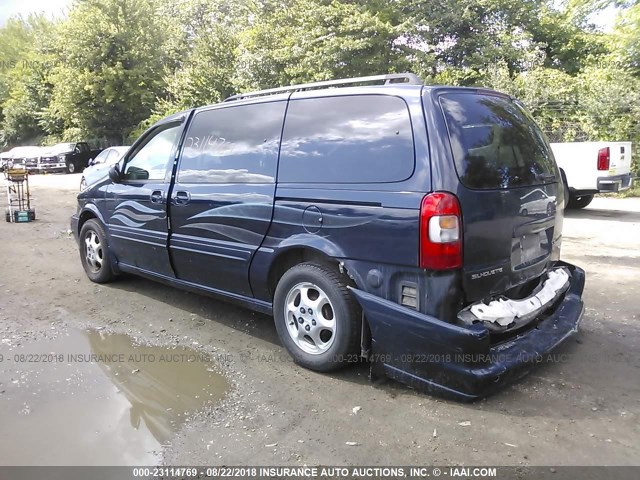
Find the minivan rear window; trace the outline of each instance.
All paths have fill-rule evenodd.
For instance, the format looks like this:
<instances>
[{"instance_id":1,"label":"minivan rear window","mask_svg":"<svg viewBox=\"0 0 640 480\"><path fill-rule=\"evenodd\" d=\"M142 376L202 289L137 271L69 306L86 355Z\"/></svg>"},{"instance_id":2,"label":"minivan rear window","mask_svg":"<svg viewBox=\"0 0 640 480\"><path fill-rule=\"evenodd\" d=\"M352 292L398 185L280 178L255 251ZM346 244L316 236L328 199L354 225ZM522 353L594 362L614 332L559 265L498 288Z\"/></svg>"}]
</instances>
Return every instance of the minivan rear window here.
<instances>
[{"instance_id":1,"label":"minivan rear window","mask_svg":"<svg viewBox=\"0 0 640 480\"><path fill-rule=\"evenodd\" d=\"M415 162L412 126L407 105L401 98L383 95L355 95L291 100L287 112L281 147L278 182L343 184L348 183L382 183L403 181L412 175Z\"/></svg>"},{"instance_id":2,"label":"minivan rear window","mask_svg":"<svg viewBox=\"0 0 640 480\"><path fill-rule=\"evenodd\" d=\"M557 179L556 167L549 146L535 122L522 106L508 98L496 95L469 93L452 93L441 95L440 100L447 125L457 173L462 183L467 187L477 189L504 189L548 183Z\"/></svg>"}]
</instances>

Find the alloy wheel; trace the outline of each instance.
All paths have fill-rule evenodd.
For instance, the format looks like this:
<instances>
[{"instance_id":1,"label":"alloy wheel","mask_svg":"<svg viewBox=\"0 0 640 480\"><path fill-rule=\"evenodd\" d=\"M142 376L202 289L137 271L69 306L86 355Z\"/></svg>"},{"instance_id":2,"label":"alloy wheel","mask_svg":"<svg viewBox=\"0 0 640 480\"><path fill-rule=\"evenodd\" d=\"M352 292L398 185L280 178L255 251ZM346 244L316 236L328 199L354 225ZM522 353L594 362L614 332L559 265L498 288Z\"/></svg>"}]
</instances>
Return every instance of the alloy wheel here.
<instances>
[{"instance_id":1,"label":"alloy wheel","mask_svg":"<svg viewBox=\"0 0 640 480\"><path fill-rule=\"evenodd\" d=\"M321 288L311 283L305 282L296 285L290 289L286 297L285 310L285 315L287 331L296 345L306 353L318 355L327 351L335 341L337 323L334 314L334 309L328 296Z\"/></svg>"}]
</instances>

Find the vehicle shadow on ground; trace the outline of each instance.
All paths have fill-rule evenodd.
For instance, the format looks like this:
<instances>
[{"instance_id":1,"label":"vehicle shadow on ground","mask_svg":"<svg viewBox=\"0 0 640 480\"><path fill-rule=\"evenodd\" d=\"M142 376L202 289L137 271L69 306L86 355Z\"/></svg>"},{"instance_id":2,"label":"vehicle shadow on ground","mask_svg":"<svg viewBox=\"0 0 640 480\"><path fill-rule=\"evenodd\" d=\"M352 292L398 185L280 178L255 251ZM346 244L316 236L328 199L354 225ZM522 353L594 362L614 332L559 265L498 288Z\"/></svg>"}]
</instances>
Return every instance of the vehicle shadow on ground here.
<instances>
[{"instance_id":1,"label":"vehicle shadow on ground","mask_svg":"<svg viewBox=\"0 0 640 480\"><path fill-rule=\"evenodd\" d=\"M124 274L115 282L108 284L108 287L144 296L182 311L187 319L192 315L196 315L202 319L235 329L260 340L266 341L286 353L278 337L273 318L215 298L188 292L168 286L137 276ZM366 361L362 360L354 362L339 370L322 374L339 380L362 385L372 385L394 398L402 394L415 394L414 390L394 381L385 379L369 380L369 372L370 364ZM294 365L291 360L292 368L304 368Z\"/></svg>"},{"instance_id":2,"label":"vehicle shadow on ground","mask_svg":"<svg viewBox=\"0 0 640 480\"><path fill-rule=\"evenodd\" d=\"M572 209L565 210L564 214L566 218L574 219L607 220L636 223L640 221L640 212L623 210L599 209L586 207L588 208L576 210Z\"/></svg>"},{"instance_id":3,"label":"vehicle shadow on ground","mask_svg":"<svg viewBox=\"0 0 640 480\"><path fill-rule=\"evenodd\" d=\"M280 344L272 318L268 316L209 296L192 293L161 284L144 278L131 275L122 275L117 282L110 283L108 287L139 294L183 311L185 316L197 315L202 318L238 330L275 345L279 346Z\"/></svg>"},{"instance_id":4,"label":"vehicle shadow on ground","mask_svg":"<svg viewBox=\"0 0 640 480\"><path fill-rule=\"evenodd\" d=\"M582 332L563 343L553 352L554 358L535 364L529 374L485 398L469 403L461 402L441 397L425 391L414 389L390 379L382 378L369 380L370 363L363 361L357 361L338 371L313 375L328 376L335 379L371 388L375 391L395 399L425 402L439 402L475 411L480 410L520 417L580 418L593 414L589 408L575 409L579 405L607 405L612 408L619 403L619 399L608 392L620 391L619 387L606 384L574 385L574 378L590 378L585 370L595 352L625 352L634 351L634 347L621 340ZM186 292L139 277L125 275L108 287L139 294L183 311L186 318L194 314L203 319L229 327L271 344L281 352L285 352L278 338L272 318L210 297ZM624 378L637 371L638 366L627 363L591 366L599 370L607 369L611 375L597 375L598 380ZM604 341L605 345L592 345L596 338ZM304 368L295 365L291 360L291 368Z\"/></svg>"}]
</instances>

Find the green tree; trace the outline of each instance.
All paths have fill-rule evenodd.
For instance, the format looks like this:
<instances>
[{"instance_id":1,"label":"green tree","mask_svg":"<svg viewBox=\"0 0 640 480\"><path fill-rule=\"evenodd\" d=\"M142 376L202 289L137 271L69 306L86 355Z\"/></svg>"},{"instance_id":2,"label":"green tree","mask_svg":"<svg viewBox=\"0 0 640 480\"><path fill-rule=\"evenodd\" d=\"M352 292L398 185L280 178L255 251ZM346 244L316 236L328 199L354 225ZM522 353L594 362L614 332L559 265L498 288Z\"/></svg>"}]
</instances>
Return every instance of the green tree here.
<instances>
[{"instance_id":1,"label":"green tree","mask_svg":"<svg viewBox=\"0 0 640 480\"><path fill-rule=\"evenodd\" d=\"M218 102L234 92L234 81L240 32L247 27L252 5L242 1L237 2L202 0L186 0L179 3L169 3L165 5L165 10L175 21L169 32L169 43L174 52L175 63L167 71L165 77L167 95L160 99L156 108L156 113L169 113L205 104Z\"/></svg>"},{"instance_id":2,"label":"green tree","mask_svg":"<svg viewBox=\"0 0 640 480\"><path fill-rule=\"evenodd\" d=\"M35 141L47 133L45 126L41 122L43 113L49 103L52 86L49 82L49 75L54 58L51 53L55 43L55 23L40 15L32 15L26 19L18 18L9 20L6 26L0 30L0 56L2 64L0 70L0 143L5 144L15 144L30 141Z\"/></svg>"},{"instance_id":3,"label":"green tree","mask_svg":"<svg viewBox=\"0 0 640 480\"><path fill-rule=\"evenodd\" d=\"M28 51L31 46L31 32L29 22L20 17L15 18L11 18L7 21L6 25L0 28L0 104L5 101L8 95L10 85L9 76L10 72L24 59L24 54Z\"/></svg>"},{"instance_id":4,"label":"green tree","mask_svg":"<svg viewBox=\"0 0 640 480\"><path fill-rule=\"evenodd\" d=\"M79 0L71 11L68 19L61 28L60 36L61 64L54 70L53 80L55 85L48 115L62 119L64 126L64 138L70 140L78 140L82 138L101 138L111 143L121 143L132 129L151 114L157 98L164 90L163 76L166 59L163 46L166 19L157 15L159 6L156 0Z\"/></svg>"},{"instance_id":5,"label":"green tree","mask_svg":"<svg viewBox=\"0 0 640 480\"><path fill-rule=\"evenodd\" d=\"M632 140L637 144L640 140L640 79L632 75L630 71L620 69L616 64L600 64L587 67L577 76L580 106L579 119L582 126L590 135L592 139L613 141Z\"/></svg>"},{"instance_id":6,"label":"green tree","mask_svg":"<svg viewBox=\"0 0 640 480\"><path fill-rule=\"evenodd\" d=\"M406 66L395 43L397 35L391 23L384 18L355 4L335 1L327 2L318 2L310 0L286 0L280 4L265 4L260 11L259 20L251 23L248 29L242 33L237 66L237 83L242 89L261 88L341 77L349 77L404 70Z\"/></svg>"},{"instance_id":7,"label":"green tree","mask_svg":"<svg viewBox=\"0 0 640 480\"><path fill-rule=\"evenodd\" d=\"M614 31L610 38L613 59L622 67L631 69L633 74L640 77L640 1L619 13Z\"/></svg>"},{"instance_id":8,"label":"green tree","mask_svg":"<svg viewBox=\"0 0 640 480\"><path fill-rule=\"evenodd\" d=\"M414 0L170 0L76 0L66 20L55 25L35 19L11 19L0 31L0 132L4 141L15 143L47 135L71 140L102 138L115 144L132 137L164 115L186 108L216 102L235 92L303 82L390 72L414 71L429 83L490 86L522 98L546 130L559 133L564 140L588 138L634 139L638 138L637 111L640 71L639 8L637 0L446 0L437 3ZM613 33L598 32L589 22L594 13L614 3L622 12Z\"/></svg>"},{"instance_id":9,"label":"green tree","mask_svg":"<svg viewBox=\"0 0 640 480\"><path fill-rule=\"evenodd\" d=\"M558 8L558 1L523 0L518 2L507 0L448 0L420 8L416 2L412 3L409 26L415 25L414 32L410 31L416 45L425 45L433 51L438 61L433 67L432 76L436 75L436 70L444 68L455 68L476 73L476 79L481 77L477 73L491 64L505 63L511 75L537 67L541 61L544 66L575 74L590 55L604 54L604 46L597 33L587 27L582 18L572 14L568 7L564 9ZM468 80L474 80L473 75L465 75Z\"/></svg>"}]
</instances>

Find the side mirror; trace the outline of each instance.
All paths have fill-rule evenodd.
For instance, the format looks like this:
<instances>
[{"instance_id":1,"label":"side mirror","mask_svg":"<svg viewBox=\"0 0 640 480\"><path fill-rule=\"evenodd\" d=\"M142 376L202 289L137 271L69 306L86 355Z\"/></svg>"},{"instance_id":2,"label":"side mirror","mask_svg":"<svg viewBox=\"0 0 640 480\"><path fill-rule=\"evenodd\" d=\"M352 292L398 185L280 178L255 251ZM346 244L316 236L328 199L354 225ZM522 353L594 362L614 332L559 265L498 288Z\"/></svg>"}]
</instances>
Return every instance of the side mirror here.
<instances>
[{"instance_id":1,"label":"side mirror","mask_svg":"<svg viewBox=\"0 0 640 480\"><path fill-rule=\"evenodd\" d=\"M128 179L133 180L148 180L149 178L149 172L141 168L133 166L130 166L128 170Z\"/></svg>"},{"instance_id":2,"label":"side mirror","mask_svg":"<svg viewBox=\"0 0 640 480\"><path fill-rule=\"evenodd\" d=\"M94 164L94 159L92 158L90 158L88 162L88 166L93 166Z\"/></svg>"},{"instance_id":3,"label":"side mirror","mask_svg":"<svg viewBox=\"0 0 640 480\"><path fill-rule=\"evenodd\" d=\"M119 183L121 179L121 172L118 164L115 164L109 168L109 178L115 183Z\"/></svg>"}]
</instances>

